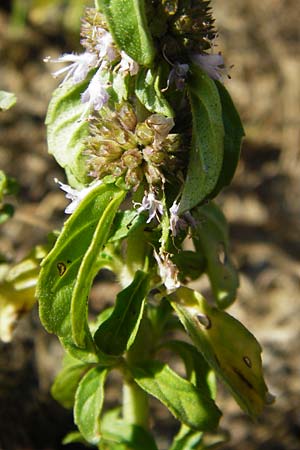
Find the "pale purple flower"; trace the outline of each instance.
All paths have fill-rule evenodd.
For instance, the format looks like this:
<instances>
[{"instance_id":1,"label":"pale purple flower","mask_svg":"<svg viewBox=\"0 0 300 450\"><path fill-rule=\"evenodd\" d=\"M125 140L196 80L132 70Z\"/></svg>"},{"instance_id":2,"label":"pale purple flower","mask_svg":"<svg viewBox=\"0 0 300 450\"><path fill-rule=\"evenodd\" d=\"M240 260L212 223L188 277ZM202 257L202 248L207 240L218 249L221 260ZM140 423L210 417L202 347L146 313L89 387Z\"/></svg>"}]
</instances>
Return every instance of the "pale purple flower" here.
<instances>
[{"instance_id":1,"label":"pale purple flower","mask_svg":"<svg viewBox=\"0 0 300 450\"><path fill-rule=\"evenodd\" d=\"M160 251L159 255L154 249L154 253L153 253L158 265L159 273L160 277L168 292L169 293L175 290L180 287L180 283L178 280L178 270L176 266L170 259L168 254Z\"/></svg>"},{"instance_id":2,"label":"pale purple flower","mask_svg":"<svg viewBox=\"0 0 300 450\"><path fill-rule=\"evenodd\" d=\"M124 73L128 73L132 76L133 76L137 74L139 69L139 65L128 55L123 51L121 51L121 58L119 72Z\"/></svg>"},{"instance_id":3,"label":"pale purple flower","mask_svg":"<svg viewBox=\"0 0 300 450\"><path fill-rule=\"evenodd\" d=\"M201 67L211 78L215 80L222 81L227 74L227 70L225 66L223 57L220 53L216 54L210 53L212 54L195 54L191 56L192 61L197 65Z\"/></svg>"},{"instance_id":4,"label":"pale purple flower","mask_svg":"<svg viewBox=\"0 0 300 450\"><path fill-rule=\"evenodd\" d=\"M85 188L79 191L80 190L75 189L68 185L63 183L57 179L55 177L54 181L59 184L61 190L62 190L67 193L66 194L66 198L70 200L71 200L71 202L66 208L64 212L67 214L72 214L76 209L81 202L95 187L100 185L101 181L99 180L95 183L91 184Z\"/></svg>"},{"instance_id":5,"label":"pale purple flower","mask_svg":"<svg viewBox=\"0 0 300 450\"><path fill-rule=\"evenodd\" d=\"M48 62L61 63L65 62L70 64L54 72L53 75L55 78L65 73L66 75L62 82L64 82L71 78L75 84L76 84L84 80L90 70L98 66L99 60L95 54L89 52L85 52L81 54L64 54L56 59L51 59L50 57L46 57L43 61Z\"/></svg>"},{"instance_id":6,"label":"pale purple flower","mask_svg":"<svg viewBox=\"0 0 300 450\"><path fill-rule=\"evenodd\" d=\"M101 75L102 67L100 67L91 80L87 88L81 95L81 99L82 103L87 104L87 109L93 109L99 111L107 102L109 98L109 95L107 91L108 84L103 79Z\"/></svg>"},{"instance_id":7,"label":"pale purple flower","mask_svg":"<svg viewBox=\"0 0 300 450\"><path fill-rule=\"evenodd\" d=\"M156 217L159 221L159 215L163 215L163 205L161 201L156 199L154 193L150 191L149 193L145 193L144 197L143 197L141 205L137 210L138 213L143 213L141 212L149 211L149 216L147 222L148 223L150 223L152 219Z\"/></svg>"},{"instance_id":8,"label":"pale purple flower","mask_svg":"<svg viewBox=\"0 0 300 450\"><path fill-rule=\"evenodd\" d=\"M104 29L99 27L95 29L95 34L94 39L97 43L95 47L98 53L100 61L102 61L106 59L109 63L115 60L118 54L117 50L114 43L113 39L110 33Z\"/></svg>"},{"instance_id":9,"label":"pale purple flower","mask_svg":"<svg viewBox=\"0 0 300 450\"><path fill-rule=\"evenodd\" d=\"M187 223L184 219L179 217L178 213L179 205L175 200L169 210L170 216L170 228L172 236L176 236L178 232L179 229L182 229L187 227Z\"/></svg>"}]
</instances>

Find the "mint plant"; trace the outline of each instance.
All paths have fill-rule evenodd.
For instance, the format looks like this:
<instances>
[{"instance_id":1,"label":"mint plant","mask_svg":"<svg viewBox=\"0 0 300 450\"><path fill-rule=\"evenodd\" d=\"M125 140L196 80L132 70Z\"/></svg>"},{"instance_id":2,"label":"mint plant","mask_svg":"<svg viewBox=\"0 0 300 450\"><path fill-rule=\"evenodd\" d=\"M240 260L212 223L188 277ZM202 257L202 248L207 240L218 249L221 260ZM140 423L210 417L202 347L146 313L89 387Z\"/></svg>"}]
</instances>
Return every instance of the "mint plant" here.
<instances>
[{"instance_id":1,"label":"mint plant","mask_svg":"<svg viewBox=\"0 0 300 450\"><path fill-rule=\"evenodd\" d=\"M53 396L64 406L73 409L78 432L67 436L65 442L81 439L102 449L158 449L150 429L149 396L157 397L180 423L179 431L170 446L171 450L205 449L205 432L217 430L221 414L216 402L216 375L224 382L240 406L252 417L256 417L270 399L262 374L261 349L254 337L241 323L224 311L237 298L238 275L230 256L228 230L225 217L213 199L232 179L238 162L241 142L244 132L239 116L223 83L227 70L221 54L215 52L216 31L209 1L199 0L95 0L95 8L88 8L82 21L81 41L84 51L80 54L65 54L52 62L69 64L53 72L55 76L63 78L50 103L47 118L49 151L66 172L69 185L56 180L71 202L64 212L70 215L50 252L42 262L37 288L41 320L45 328L58 336L66 352L63 367L52 387ZM103 267L116 274L121 287L113 306L100 311L95 321L89 321L88 302L94 278ZM119 371L123 385L123 401L119 408L109 410L105 403L105 382L110 371ZM188 287L187 283L206 273L210 281L213 301L208 301L198 292ZM184 377L176 373L160 356L165 348L182 359L186 372ZM186 239L192 240L194 250L185 250Z\"/></svg>"}]
</instances>

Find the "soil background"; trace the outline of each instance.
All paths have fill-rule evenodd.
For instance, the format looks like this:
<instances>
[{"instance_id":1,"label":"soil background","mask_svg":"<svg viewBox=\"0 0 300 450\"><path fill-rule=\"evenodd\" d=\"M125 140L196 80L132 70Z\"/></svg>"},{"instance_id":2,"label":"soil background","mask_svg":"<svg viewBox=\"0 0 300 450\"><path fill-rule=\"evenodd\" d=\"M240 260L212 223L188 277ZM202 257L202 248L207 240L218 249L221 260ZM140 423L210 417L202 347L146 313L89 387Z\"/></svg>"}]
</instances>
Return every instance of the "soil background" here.
<instances>
[{"instance_id":1,"label":"soil background","mask_svg":"<svg viewBox=\"0 0 300 450\"><path fill-rule=\"evenodd\" d=\"M228 311L242 321L257 337L263 348L263 360L267 382L271 392L276 395L276 403L266 409L255 424L245 415L221 386L218 401L225 414L220 426L230 432L231 440L223 446L223 450L300 450L300 444L300 294L300 122L300 61L299 0L213 0L213 5L220 37L218 50L222 51L231 76L226 83L242 116L247 135L243 145L241 161L233 183L219 198L230 224L232 251L241 275L241 284L237 301ZM0 168L18 180L20 187L14 218L1 227L0 251L11 261L19 261L36 243L43 243L48 232L61 226L64 217L65 197L52 180L56 177L64 181L63 171L47 153L44 120L50 96L57 83L51 76L52 67L43 63L43 58L49 55L56 57L64 52L80 51L78 33L81 2L34 2L19 1L19 10L13 13L12 2L2 0L0 7L0 89L16 92L18 104L8 112L0 114ZM56 450L62 448L61 440L65 433L73 428L71 414L60 407L49 395L50 385L60 366L62 353L55 337L47 335L40 325L36 307L20 321L11 343L0 343L0 450ZM103 275L97 282L92 300L95 309L112 300L118 288L109 277ZM154 402L153 406L159 419L155 427L163 450L167 450L169 437L176 424L165 411ZM117 396L111 380L112 399ZM84 448L73 444L69 448Z\"/></svg>"}]
</instances>

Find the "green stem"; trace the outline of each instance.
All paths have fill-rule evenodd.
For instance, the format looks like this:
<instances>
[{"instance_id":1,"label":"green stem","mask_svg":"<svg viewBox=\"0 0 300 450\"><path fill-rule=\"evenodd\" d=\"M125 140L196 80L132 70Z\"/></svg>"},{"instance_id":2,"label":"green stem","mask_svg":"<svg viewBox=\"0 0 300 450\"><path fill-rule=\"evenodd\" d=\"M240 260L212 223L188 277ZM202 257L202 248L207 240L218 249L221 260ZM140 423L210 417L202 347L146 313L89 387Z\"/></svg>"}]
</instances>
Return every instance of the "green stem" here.
<instances>
[{"instance_id":1,"label":"green stem","mask_svg":"<svg viewBox=\"0 0 300 450\"><path fill-rule=\"evenodd\" d=\"M133 424L142 426L146 429L148 428L149 414L149 410L148 397L147 393L140 388L135 382L132 378L128 378L124 380L123 391L123 417L125 421Z\"/></svg>"}]
</instances>

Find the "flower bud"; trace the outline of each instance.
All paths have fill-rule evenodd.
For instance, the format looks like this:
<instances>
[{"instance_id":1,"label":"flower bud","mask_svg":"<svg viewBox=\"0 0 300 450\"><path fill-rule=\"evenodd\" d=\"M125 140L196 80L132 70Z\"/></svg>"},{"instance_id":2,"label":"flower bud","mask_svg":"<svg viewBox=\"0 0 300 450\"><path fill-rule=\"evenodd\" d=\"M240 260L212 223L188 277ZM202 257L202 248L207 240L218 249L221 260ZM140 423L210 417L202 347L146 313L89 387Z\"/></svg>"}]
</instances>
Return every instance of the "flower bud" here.
<instances>
[{"instance_id":1,"label":"flower bud","mask_svg":"<svg viewBox=\"0 0 300 450\"><path fill-rule=\"evenodd\" d=\"M122 160L124 164L128 169L132 169L138 167L142 162L142 156L141 152L137 149L132 149L124 152L122 156Z\"/></svg>"},{"instance_id":2,"label":"flower bud","mask_svg":"<svg viewBox=\"0 0 300 450\"><path fill-rule=\"evenodd\" d=\"M144 145L145 146L149 145L153 142L155 134L154 132L146 123L142 122L143 123L138 123L136 127L135 134L140 144Z\"/></svg>"},{"instance_id":3,"label":"flower bud","mask_svg":"<svg viewBox=\"0 0 300 450\"><path fill-rule=\"evenodd\" d=\"M128 103L124 103L119 109L118 112L118 116L119 120L124 128L130 130L130 131L134 131L137 123L137 119L132 107Z\"/></svg>"},{"instance_id":4,"label":"flower bud","mask_svg":"<svg viewBox=\"0 0 300 450\"><path fill-rule=\"evenodd\" d=\"M144 158L146 161L155 165L159 165L162 164L165 159L165 153L162 151L152 147L148 146L143 150L143 154Z\"/></svg>"}]
</instances>

